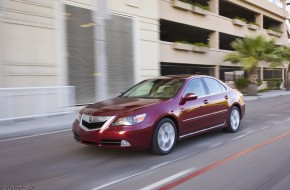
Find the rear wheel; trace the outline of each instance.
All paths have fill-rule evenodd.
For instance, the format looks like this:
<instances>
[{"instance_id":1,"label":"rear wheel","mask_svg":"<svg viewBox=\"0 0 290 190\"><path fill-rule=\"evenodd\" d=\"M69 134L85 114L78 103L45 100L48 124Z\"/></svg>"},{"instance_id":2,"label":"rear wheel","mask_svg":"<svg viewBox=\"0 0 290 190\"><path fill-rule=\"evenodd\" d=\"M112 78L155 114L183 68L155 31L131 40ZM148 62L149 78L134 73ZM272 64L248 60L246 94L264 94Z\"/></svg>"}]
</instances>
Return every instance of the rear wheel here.
<instances>
[{"instance_id":1,"label":"rear wheel","mask_svg":"<svg viewBox=\"0 0 290 190\"><path fill-rule=\"evenodd\" d=\"M155 127L152 143L152 151L157 154L164 155L165 155L171 152L173 149L175 145L176 141L176 128L175 124L172 120L168 118L163 118L165 119L160 120L156 126Z\"/></svg>"},{"instance_id":2,"label":"rear wheel","mask_svg":"<svg viewBox=\"0 0 290 190\"><path fill-rule=\"evenodd\" d=\"M240 113L239 109L235 106L231 108L230 113L228 117L227 123L227 127L225 129L226 132L229 132L233 133L238 131L239 130L240 122Z\"/></svg>"}]
</instances>

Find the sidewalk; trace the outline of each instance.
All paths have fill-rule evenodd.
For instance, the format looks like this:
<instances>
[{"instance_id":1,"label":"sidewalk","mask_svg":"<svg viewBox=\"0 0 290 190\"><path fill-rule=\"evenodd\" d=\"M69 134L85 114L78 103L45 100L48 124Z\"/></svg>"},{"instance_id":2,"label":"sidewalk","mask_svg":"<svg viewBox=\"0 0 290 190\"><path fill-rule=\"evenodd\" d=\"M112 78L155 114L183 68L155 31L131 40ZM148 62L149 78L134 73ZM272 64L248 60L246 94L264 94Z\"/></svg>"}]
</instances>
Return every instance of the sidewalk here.
<instances>
[{"instance_id":1,"label":"sidewalk","mask_svg":"<svg viewBox=\"0 0 290 190\"><path fill-rule=\"evenodd\" d=\"M73 113L50 117L45 117L34 119L19 120L15 121L4 122L0 122L0 139L5 139L13 137L21 136L26 135L31 135L35 134L48 132L60 130L66 130L64 129L70 130L72 124L76 116L76 112L71 112ZM290 91L280 90L274 90L267 92L259 93L258 96L244 96L246 102L255 100L259 99L275 97L281 96L288 95L290 96ZM77 111L80 108L76 108Z\"/></svg>"},{"instance_id":2,"label":"sidewalk","mask_svg":"<svg viewBox=\"0 0 290 190\"><path fill-rule=\"evenodd\" d=\"M259 99L268 98L282 96L286 95L290 95L290 91L280 90L271 90L271 91L260 93L259 92L257 96L250 96L244 95L245 102L246 101L250 101Z\"/></svg>"}]
</instances>

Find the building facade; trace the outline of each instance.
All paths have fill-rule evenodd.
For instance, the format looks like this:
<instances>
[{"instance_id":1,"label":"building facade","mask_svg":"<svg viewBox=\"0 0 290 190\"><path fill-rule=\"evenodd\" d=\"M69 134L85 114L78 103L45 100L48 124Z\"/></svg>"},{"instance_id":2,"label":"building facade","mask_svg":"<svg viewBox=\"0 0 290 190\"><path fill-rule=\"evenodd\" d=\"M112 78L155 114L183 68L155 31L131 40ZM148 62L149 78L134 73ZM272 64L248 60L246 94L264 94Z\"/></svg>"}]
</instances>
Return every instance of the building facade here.
<instances>
[{"instance_id":1,"label":"building facade","mask_svg":"<svg viewBox=\"0 0 290 190\"><path fill-rule=\"evenodd\" d=\"M98 10L98 0L0 0L0 87L2 91L2 103L6 106L13 104L11 114L2 118L20 117L59 112L60 102L70 99L66 104L60 104L62 108L72 104L86 104L98 100L97 93L104 86L96 83L100 77L106 77L107 97L113 97L135 83L147 78L170 74L205 74L214 76L230 84L237 78L245 74L240 67L223 61L223 57L232 50L230 44L234 39L263 34L269 39L275 39L277 45L288 45L288 36L285 21L288 16L286 9L286 1L252 0L190 0L186 1L172 0L107 0L108 14L105 21L105 52L101 52L97 45L102 44L97 38L98 34L95 29L97 16L94 10ZM271 71L267 65L260 64L260 79L277 78L284 78L286 68L281 67ZM106 67L99 63L97 57L101 54L106 54ZM48 102L41 107L37 107L39 101ZM40 95L34 91L43 91ZM23 108L31 107L29 111ZM34 102L35 106L29 106Z\"/></svg>"},{"instance_id":2,"label":"building facade","mask_svg":"<svg viewBox=\"0 0 290 190\"><path fill-rule=\"evenodd\" d=\"M160 25L161 33L160 54L161 74L172 74L177 71L184 73L198 73L212 75L226 82L232 83L234 79L244 74L242 70L239 66L223 61L224 56L232 50L230 45L235 39L242 38L246 36L255 36L261 34L265 36L269 39L274 39L278 45L288 45L288 37L285 25L286 16L285 5L285 1L273 2L266 0L262 1L238 0L214 0L208 1L192 0L194 6L178 1L172 1L162 0L160 6ZM259 74L261 79L278 78L284 78L285 68L278 68L274 70L270 70L267 65L260 64L260 70ZM188 42L192 44L205 44L209 47L204 51L196 50L196 48L192 51L181 50L176 42Z\"/></svg>"}]
</instances>

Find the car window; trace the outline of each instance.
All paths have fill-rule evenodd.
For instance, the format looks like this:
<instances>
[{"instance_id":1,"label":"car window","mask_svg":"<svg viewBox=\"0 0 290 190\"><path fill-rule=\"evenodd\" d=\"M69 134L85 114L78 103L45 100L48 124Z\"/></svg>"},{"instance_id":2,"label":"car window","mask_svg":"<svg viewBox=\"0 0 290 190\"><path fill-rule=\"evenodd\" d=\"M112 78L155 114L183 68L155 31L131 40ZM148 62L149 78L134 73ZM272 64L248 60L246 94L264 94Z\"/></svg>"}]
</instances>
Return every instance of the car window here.
<instances>
[{"instance_id":1,"label":"car window","mask_svg":"<svg viewBox=\"0 0 290 190\"><path fill-rule=\"evenodd\" d=\"M221 87L221 84L216 80L209 78L204 78L204 80L209 90L210 94L215 94L224 92Z\"/></svg>"},{"instance_id":2,"label":"car window","mask_svg":"<svg viewBox=\"0 0 290 190\"><path fill-rule=\"evenodd\" d=\"M171 98L175 96L181 87L184 81L183 79L156 79L154 80L147 80L140 83L135 86L123 94L121 97L127 97L146 98Z\"/></svg>"},{"instance_id":3,"label":"car window","mask_svg":"<svg viewBox=\"0 0 290 190\"><path fill-rule=\"evenodd\" d=\"M205 96L206 94L203 84L201 80L202 79L194 79L190 81L185 90L183 93L183 97L184 96L188 93L193 93L199 96Z\"/></svg>"},{"instance_id":4,"label":"car window","mask_svg":"<svg viewBox=\"0 0 290 190\"><path fill-rule=\"evenodd\" d=\"M152 88L154 84L155 83L143 83L139 86L138 90L133 91L131 94L131 96L137 96L135 97L140 96L144 96L149 95Z\"/></svg>"}]
</instances>

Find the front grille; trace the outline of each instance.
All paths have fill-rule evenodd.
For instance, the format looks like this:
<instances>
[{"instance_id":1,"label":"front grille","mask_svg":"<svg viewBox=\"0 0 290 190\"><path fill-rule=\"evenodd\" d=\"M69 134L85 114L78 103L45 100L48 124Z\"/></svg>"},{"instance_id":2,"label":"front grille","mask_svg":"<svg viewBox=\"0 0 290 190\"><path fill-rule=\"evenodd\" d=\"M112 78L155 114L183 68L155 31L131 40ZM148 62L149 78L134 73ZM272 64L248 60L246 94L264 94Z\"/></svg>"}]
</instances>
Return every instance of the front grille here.
<instances>
[{"instance_id":1,"label":"front grille","mask_svg":"<svg viewBox=\"0 0 290 190\"><path fill-rule=\"evenodd\" d=\"M82 125L87 128L90 129L99 129L103 126L106 121L102 122L98 122L90 123L84 120L82 120Z\"/></svg>"}]
</instances>

